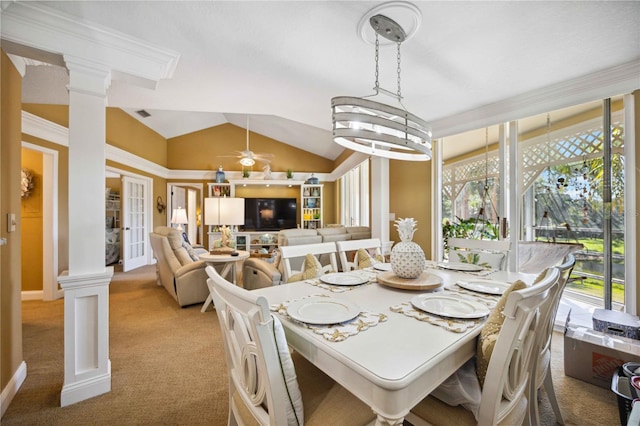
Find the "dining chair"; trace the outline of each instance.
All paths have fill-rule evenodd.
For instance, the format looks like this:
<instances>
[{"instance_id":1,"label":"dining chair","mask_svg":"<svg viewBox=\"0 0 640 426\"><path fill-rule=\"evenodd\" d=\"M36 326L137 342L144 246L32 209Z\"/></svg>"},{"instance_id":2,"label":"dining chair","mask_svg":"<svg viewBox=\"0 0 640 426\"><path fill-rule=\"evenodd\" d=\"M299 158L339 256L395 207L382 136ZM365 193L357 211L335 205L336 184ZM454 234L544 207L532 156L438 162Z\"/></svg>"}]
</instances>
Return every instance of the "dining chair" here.
<instances>
[{"instance_id":1,"label":"dining chair","mask_svg":"<svg viewBox=\"0 0 640 426\"><path fill-rule=\"evenodd\" d=\"M348 240L335 242L343 272L347 272L358 268L358 256L354 256L352 261L348 260L352 252L357 252L357 250L362 249L366 250L375 257L382 257L382 246L379 238L370 238L372 239Z\"/></svg>"},{"instance_id":2,"label":"dining chair","mask_svg":"<svg viewBox=\"0 0 640 426\"><path fill-rule=\"evenodd\" d=\"M336 246L334 242L325 242L327 243L306 244L302 245L286 246L280 247L281 259L280 261L283 266L283 277L282 282L287 283L294 274L304 271L304 258L309 254L315 256L322 263L324 263L325 255L328 256L328 262L322 265L322 269L320 273L333 272L338 272L336 253Z\"/></svg>"},{"instance_id":3,"label":"dining chair","mask_svg":"<svg viewBox=\"0 0 640 426\"><path fill-rule=\"evenodd\" d=\"M290 353L283 327L277 316L270 313L266 298L232 284L220 276L213 268L209 266L207 284L215 305L218 319L222 333L229 378L229 425L304 425L348 424L361 425L372 423L376 417L371 408L326 375L297 353Z\"/></svg>"},{"instance_id":4,"label":"dining chair","mask_svg":"<svg viewBox=\"0 0 640 426\"><path fill-rule=\"evenodd\" d=\"M557 288L553 296L553 300L548 304L549 312L545 315L541 310L541 321L545 321L541 326L539 340L537 344L538 352L537 362L530 390L529 401L529 408L532 425L538 425L540 417L539 412L538 401L539 390L543 385L556 418L557 423L564 424L564 422L554 389L551 371L550 361L551 357L551 343L555 323L555 319L560 301L570 275L575 265L576 259L572 254L568 254L564 258L561 264L556 267L560 272Z\"/></svg>"},{"instance_id":5,"label":"dining chair","mask_svg":"<svg viewBox=\"0 0 640 426\"><path fill-rule=\"evenodd\" d=\"M507 240L482 240L459 238L448 238L449 254L449 261L456 262L473 263L487 267L491 269L505 270L508 264L507 260L511 246L511 242Z\"/></svg>"},{"instance_id":6,"label":"dining chair","mask_svg":"<svg viewBox=\"0 0 640 426\"><path fill-rule=\"evenodd\" d=\"M497 334L485 336L490 342L495 337L495 345L488 361L486 372L486 379L482 385L477 420L472 412L460 405L452 407L432 396L425 398L413 408L407 420L416 425L423 423L435 425L525 425L529 420L527 403L530 378L538 356L534 351L537 335L538 311L547 309L550 302L549 296L558 283L559 273L558 268L550 268L537 284L519 289L510 289L498 303L487 322L497 319L504 320ZM500 311L501 306L505 307Z\"/></svg>"}]
</instances>

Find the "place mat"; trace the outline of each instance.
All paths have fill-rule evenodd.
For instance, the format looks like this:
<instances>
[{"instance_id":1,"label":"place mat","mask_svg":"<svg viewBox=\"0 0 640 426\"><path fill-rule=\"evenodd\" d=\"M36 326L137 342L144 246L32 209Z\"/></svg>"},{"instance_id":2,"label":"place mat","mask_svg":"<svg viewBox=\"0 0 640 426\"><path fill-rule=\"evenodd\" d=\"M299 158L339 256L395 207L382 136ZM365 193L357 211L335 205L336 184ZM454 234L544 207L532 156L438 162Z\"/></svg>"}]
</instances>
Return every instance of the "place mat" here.
<instances>
[{"instance_id":1,"label":"place mat","mask_svg":"<svg viewBox=\"0 0 640 426\"><path fill-rule=\"evenodd\" d=\"M486 318L468 320L468 319L447 318L425 312L415 308L410 302L405 302L398 305L392 306L389 309L393 312L401 313L412 318L438 326L442 327L450 331L460 333L464 332L473 327L486 320ZM473 300L485 304L491 310L497 303L499 296L487 295L483 295L463 289L456 285L445 286L444 291L458 294L462 298Z\"/></svg>"},{"instance_id":2,"label":"place mat","mask_svg":"<svg viewBox=\"0 0 640 426\"><path fill-rule=\"evenodd\" d=\"M306 280L304 282L311 285L336 293L340 293L353 290L365 286L369 285L376 282L377 274L368 268L365 270L358 270L348 272L354 274L358 274L369 280L367 283L356 285L351 286L335 285L325 283L321 281L317 278Z\"/></svg>"},{"instance_id":3,"label":"place mat","mask_svg":"<svg viewBox=\"0 0 640 426\"><path fill-rule=\"evenodd\" d=\"M440 269L454 272L459 273L467 274L480 277L485 277L494 273L498 272L500 270L494 269L485 269L478 271L455 271L440 267L437 263L432 261L431 262L427 261L426 269Z\"/></svg>"},{"instance_id":4,"label":"place mat","mask_svg":"<svg viewBox=\"0 0 640 426\"><path fill-rule=\"evenodd\" d=\"M455 293L462 295L466 298L475 301L485 304L489 309L493 309L501 296L497 295L493 295L480 293L465 289L455 284L444 287L444 291Z\"/></svg>"},{"instance_id":5,"label":"place mat","mask_svg":"<svg viewBox=\"0 0 640 426\"><path fill-rule=\"evenodd\" d=\"M301 325L311 330L316 334L322 335L327 340L334 342L344 341L348 337L353 336L374 326L378 325L378 323L387 321L387 315L380 313L375 313L363 311L356 318L342 323L329 325L321 325L309 324L294 320L288 315L287 306L293 301L286 301L280 304L275 304L270 306L270 310L276 312L291 321ZM325 294L314 294L306 297L318 296L316 297L331 297Z\"/></svg>"}]
</instances>

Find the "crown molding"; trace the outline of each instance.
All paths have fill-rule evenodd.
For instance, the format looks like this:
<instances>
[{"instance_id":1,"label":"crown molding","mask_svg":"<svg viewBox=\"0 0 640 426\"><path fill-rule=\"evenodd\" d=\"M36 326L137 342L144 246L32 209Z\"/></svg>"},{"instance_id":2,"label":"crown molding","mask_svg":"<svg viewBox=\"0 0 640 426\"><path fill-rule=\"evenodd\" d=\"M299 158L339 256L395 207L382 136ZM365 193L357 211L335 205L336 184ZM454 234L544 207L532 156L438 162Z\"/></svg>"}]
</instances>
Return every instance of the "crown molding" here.
<instances>
[{"instance_id":1,"label":"crown molding","mask_svg":"<svg viewBox=\"0 0 640 426\"><path fill-rule=\"evenodd\" d=\"M112 161L128 166L153 175L163 178L168 179L170 174L170 170L151 161L147 160L116 147L106 144L106 159Z\"/></svg>"},{"instance_id":2,"label":"crown molding","mask_svg":"<svg viewBox=\"0 0 640 426\"><path fill-rule=\"evenodd\" d=\"M69 143L69 133L67 128L25 111L22 111L22 133L23 133L49 141L53 142L60 145L68 147Z\"/></svg>"},{"instance_id":3,"label":"crown molding","mask_svg":"<svg viewBox=\"0 0 640 426\"><path fill-rule=\"evenodd\" d=\"M193 180L215 181L216 170L171 170L122 149L106 144L106 159L125 165L164 179L178 180L182 179ZM26 134L64 146L69 147L69 133L67 128L22 110L22 132ZM314 173L322 182L333 182L353 167L366 159L366 155L359 153L354 153L330 173ZM265 180L262 172L252 173L252 183L259 179L261 183L267 184L272 181L278 185L300 181L299 176L306 173L296 172L294 177L299 177L295 181L286 181L286 172L272 172L270 180ZM229 180L242 180L242 171L224 171Z\"/></svg>"},{"instance_id":4,"label":"crown molding","mask_svg":"<svg viewBox=\"0 0 640 426\"><path fill-rule=\"evenodd\" d=\"M474 109L437 120L431 121L434 139L445 137L488 126L511 121L559 109L630 93L640 88L640 59L601 71L525 93Z\"/></svg>"},{"instance_id":5,"label":"crown molding","mask_svg":"<svg viewBox=\"0 0 640 426\"><path fill-rule=\"evenodd\" d=\"M84 20L80 18L60 13L40 4L28 2L16 2L9 5L2 14L2 22L1 33L2 39L30 48L62 55L69 55L102 65L117 72L134 77L128 80L149 88L156 88L159 80L172 77L180 57L179 53L152 45L142 40Z\"/></svg>"}]
</instances>

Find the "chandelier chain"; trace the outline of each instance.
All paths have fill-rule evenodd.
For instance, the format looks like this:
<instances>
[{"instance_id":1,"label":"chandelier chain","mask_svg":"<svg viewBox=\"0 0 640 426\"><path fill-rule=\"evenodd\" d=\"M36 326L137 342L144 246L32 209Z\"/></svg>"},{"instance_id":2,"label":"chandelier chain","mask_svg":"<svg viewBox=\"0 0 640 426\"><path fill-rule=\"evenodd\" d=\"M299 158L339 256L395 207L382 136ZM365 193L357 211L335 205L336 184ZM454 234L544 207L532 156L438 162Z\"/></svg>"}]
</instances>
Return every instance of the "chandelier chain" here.
<instances>
[{"instance_id":1,"label":"chandelier chain","mask_svg":"<svg viewBox=\"0 0 640 426\"><path fill-rule=\"evenodd\" d=\"M378 28L376 28L375 41L375 87L376 93L379 88L379 47Z\"/></svg>"},{"instance_id":2,"label":"chandelier chain","mask_svg":"<svg viewBox=\"0 0 640 426\"><path fill-rule=\"evenodd\" d=\"M402 98L401 93L401 59L400 48L401 42L398 42L397 45L397 95L399 100Z\"/></svg>"}]
</instances>

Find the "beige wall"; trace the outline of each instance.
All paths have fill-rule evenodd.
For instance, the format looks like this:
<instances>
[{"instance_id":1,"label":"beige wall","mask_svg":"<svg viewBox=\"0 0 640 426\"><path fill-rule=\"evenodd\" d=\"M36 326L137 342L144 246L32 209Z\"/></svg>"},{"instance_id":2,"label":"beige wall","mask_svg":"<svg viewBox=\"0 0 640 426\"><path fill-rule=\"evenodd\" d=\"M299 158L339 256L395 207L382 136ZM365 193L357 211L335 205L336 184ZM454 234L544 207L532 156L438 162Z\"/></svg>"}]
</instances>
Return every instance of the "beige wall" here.
<instances>
[{"instance_id":1,"label":"beige wall","mask_svg":"<svg viewBox=\"0 0 640 426\"><path fill-rule=\"evenodd\" d=\"M21 230L20 215L21 203L20 199L21 129L21 77L4 51L0 51L0 237L7 239L7 244L0 246L0 385L3 391L18 369L23 360L21 305ZM7 213L15 213L18 220L15 232L7 233Z\"/></svg>"},{"instance_id":2,"label":"beige wall","mask_svg":"<svg viewBox=\"0 0 640 426\"><path fill-rule=\"evenodd\" d=\"M241 171L238 159L225 156L234 155L234 151L244 151L246 147L246 130L229 123L169 139L167 145L167 168L174 170L217 170L218 166L222 165L224 170ZM288 169L294 170L296 180L302 178L306 179L311 172L330 173L333 169L333 161L321 157L255 133L250 132L249 141L251 150L255 153L269 153L275 155L270 165L272 172L284 172ZM257 163L251 168L255 172L262 172L262 163Z\"/></svg>"},{"instance_id":3,"label":"beige wall","mask_svg":"<svg viewBox=\"0 0 640 426\"><path fill-rule=\"evenodd\" d=\"M22 262L22 291L34 291L43 290L43 265L42 261L43 251L42 237L43 231L43 201L42 197L43 157L41 152L23 148L21 166L30 171L33 177L33 189L27 197L23 198L21 203L22 247L22 259L29 259L29 262Z\"/></svg>"},{"instance_id":4,"label":"beige wall","mask_svg":"<svg viewBox=\"0 0 640 426\"><path fill-rule=\"evenodd\" d=\"M431 246L432 197L431 190L431 161L425 162L418 162L391 160L389 164L389 204L390 212L395 213L396 219L412 217L417 221L417 230L414 235L413 241L420 245L424 252L427 259L432 259ZM390 240L399 242L399 236L395 227L391 226L390 233Z\"/></svg>"}]
</instances>

